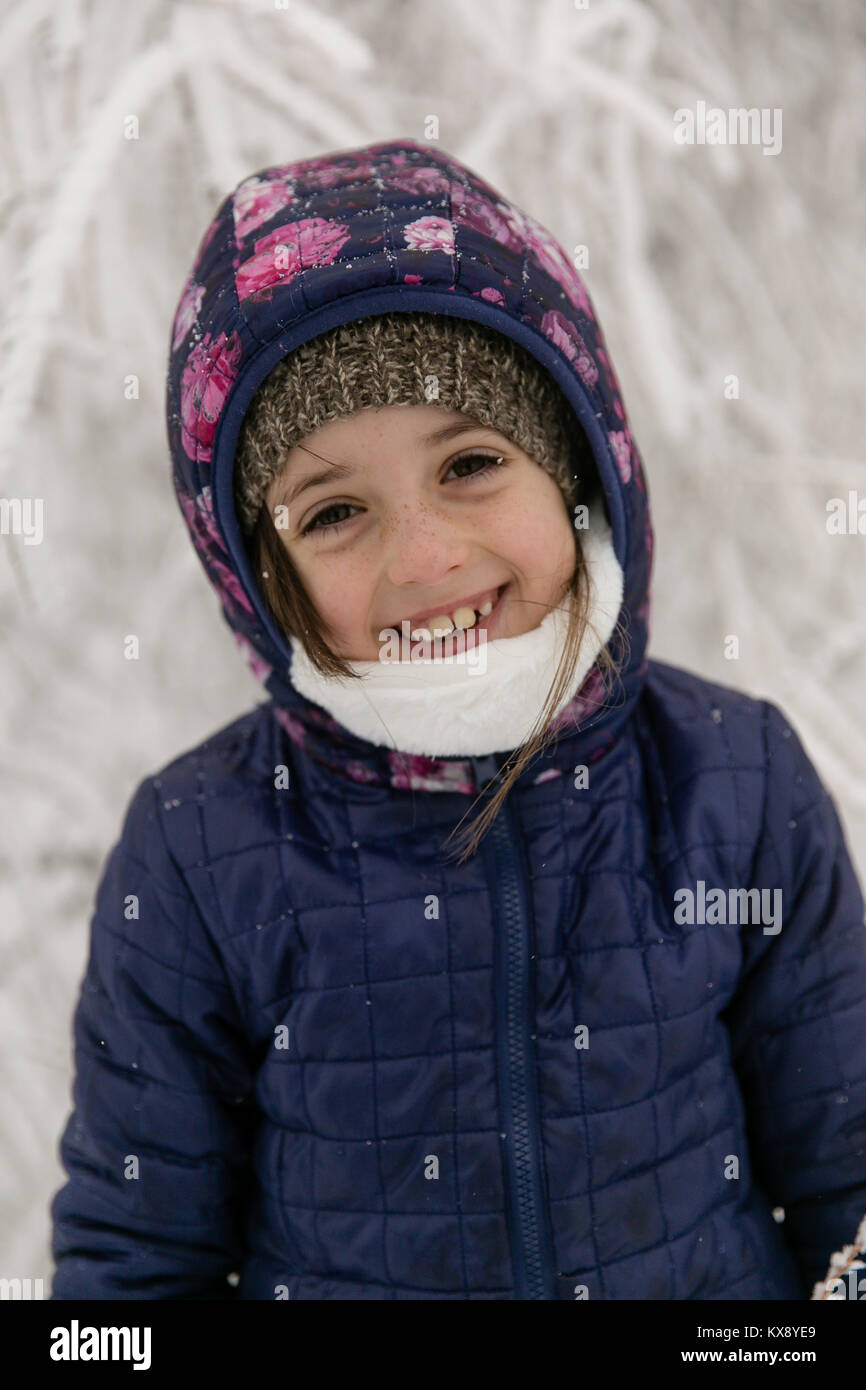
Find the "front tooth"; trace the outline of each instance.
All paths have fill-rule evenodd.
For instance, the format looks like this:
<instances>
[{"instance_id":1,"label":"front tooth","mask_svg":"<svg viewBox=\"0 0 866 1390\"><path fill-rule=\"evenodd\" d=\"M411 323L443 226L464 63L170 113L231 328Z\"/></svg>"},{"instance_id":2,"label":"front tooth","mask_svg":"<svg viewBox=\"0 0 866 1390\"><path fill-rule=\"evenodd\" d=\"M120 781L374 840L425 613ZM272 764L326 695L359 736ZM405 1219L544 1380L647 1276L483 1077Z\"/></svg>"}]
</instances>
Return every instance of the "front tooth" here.
<instances>
[{"instance_id":1,"label":"front tooth","mask_svg":"<svg viewBox=\"0 0 866 1390\"><path fill-rule=\"evenodd\" d=\"M475 610L468 606L461 606L454 612L453 617L454 626L459 629L463 630L471 627L475 624L476 618Z\"/></svg>"},{"instance_id":2,"label":"front tooth","mask_svg":"<svg viewBox=\"0 0 866 1390\"><path fill-rule=\"evenodd\" d=\"M451 615L443 614L425 621L425 625L411 631L412 640L419 640L428 639L438 631L446 635L455 629L464 630L474 626L476 622L476 610L469 606L461 606ZM494 605L492 600L488 600L477 612L482 616L486 616L491 612Z\"/></svg>"}]
</instances>

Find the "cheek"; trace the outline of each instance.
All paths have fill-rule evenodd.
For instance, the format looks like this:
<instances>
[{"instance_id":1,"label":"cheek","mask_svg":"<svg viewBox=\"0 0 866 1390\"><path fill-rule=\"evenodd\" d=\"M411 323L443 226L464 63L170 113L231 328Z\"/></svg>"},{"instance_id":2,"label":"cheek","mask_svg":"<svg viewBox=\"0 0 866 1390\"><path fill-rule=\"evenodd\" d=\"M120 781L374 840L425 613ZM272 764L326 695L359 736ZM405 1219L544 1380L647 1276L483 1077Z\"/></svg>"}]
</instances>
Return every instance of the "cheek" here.
<instances>
[{"instance_id":1,"label":"cheek","mask_svg":"<svg viewBox=\"0 0 866 1390\"><path fill-rule=\"evenodd\" d=\"M526 498L522 506L508 522L509 552L528 575L572 570L577 558L575 536L558 489L555 496L545 495L540 499L537 492L533 498Z\"/></svg>"},{"instance_id":2,"label":"cheek","mask_svg":"<svg viewBox=\"0 0 866 1390\"><path fill-rule=\"evenodd\" d=\"M321 556L305 563L303 570L299 570L305 588L320 616L338 633L349 635L359 623L363 624L369 600L370 581L365 568L356 557Z\"/></svg>"}]
</instances>

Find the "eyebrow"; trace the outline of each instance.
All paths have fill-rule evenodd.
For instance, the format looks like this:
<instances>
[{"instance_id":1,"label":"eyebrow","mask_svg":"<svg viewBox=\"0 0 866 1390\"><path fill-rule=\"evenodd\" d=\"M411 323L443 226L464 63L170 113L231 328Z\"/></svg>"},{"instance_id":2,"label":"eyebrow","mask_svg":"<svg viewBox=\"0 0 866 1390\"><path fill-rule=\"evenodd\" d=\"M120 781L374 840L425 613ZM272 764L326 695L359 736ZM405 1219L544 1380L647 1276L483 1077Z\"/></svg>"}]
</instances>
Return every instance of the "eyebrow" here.
<instances>
[{"instance_id":1,"label":"eyebrow","mask_svg":"<svg viewBox=\"0 0 866 1390\"><path fill-rule=\"evenodd\" d=\"M335 462L324 468L297 481L282 493L283 501L290 505L304 492L321 484L345 478L354 474L356 470L354 466ZM476 420L464 419L440 427L420 437L420 443L425 446L440 442L444 442L469 432L483 431L499 433L490 427L485 426Z\"/></svg>"}]
</instances>

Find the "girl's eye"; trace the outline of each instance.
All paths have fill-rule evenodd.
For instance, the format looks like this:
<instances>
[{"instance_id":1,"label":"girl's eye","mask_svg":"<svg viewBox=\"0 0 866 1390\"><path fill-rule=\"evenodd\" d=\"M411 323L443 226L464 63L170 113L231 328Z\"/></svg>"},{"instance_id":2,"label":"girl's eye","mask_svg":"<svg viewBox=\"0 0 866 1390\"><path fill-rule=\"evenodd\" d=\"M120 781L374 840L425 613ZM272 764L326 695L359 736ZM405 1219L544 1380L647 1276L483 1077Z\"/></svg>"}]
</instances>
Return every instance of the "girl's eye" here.
<instances>
[{"instance_id":1,"label":"girl's eye","mask_svg":"<svg viewBox=\"0 0 866 1390\"><path fill-rule=\"evenodd\" d=\"M498 468L505 467L505 462L501 455L489 455L478 453L470 453L459 457L451 462L448 471L464 463L479 462L486 465L477 471L456 479L457 482L466 481L471 482L478 478L488 475ZM332 534L348 523L348 517L336 522L322 522L322 518L341 509L358 510L353 504L339 503L329 505L318 512L301 532L302 537L314 531L326 531Z\"/></svg>"},{"instance_id":2,"label":"girl's eye","mask_svg":"<svg viewBox=\"0 0 866 1390\"><path fill-rule=\"evenodd\" d=\"M338 522L319 525L321 518L341 509L351 508L352 504L338 503L324 508L318 512L307 526L302 529L301 535L305 536L314 530L326 530L333 533L348 522L349 518Z\"/></svg>"},{"instance_id":3,"label":"girl's eye","mask_svg":"<svg viewBox=\"0 0 866 1390\"><path fill-rule=\"evenodd\" d=\"M467 480L485 476L496 469L504 466L504 458L500 455L489 455L477 453L472 453L460 456L449 465L449 470L463 463L475 461L484 462L486 466L473 474Z\"/></svg>"}]
</instances>

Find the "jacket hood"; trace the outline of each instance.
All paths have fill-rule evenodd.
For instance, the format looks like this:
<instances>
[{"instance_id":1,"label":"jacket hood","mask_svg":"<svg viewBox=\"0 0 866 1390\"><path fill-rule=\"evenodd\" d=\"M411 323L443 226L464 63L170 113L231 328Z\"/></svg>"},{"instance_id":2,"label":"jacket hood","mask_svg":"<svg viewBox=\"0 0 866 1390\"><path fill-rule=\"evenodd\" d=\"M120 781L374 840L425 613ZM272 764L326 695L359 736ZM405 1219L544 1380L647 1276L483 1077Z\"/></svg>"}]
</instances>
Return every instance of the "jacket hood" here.
<instances>
[{"instance_id":1,"label":"jacket hood","mask_svg":"<svg viewBox=\"0 0 866 1390\"><path fill-rule=\"evenodd\" d=\"M242 421L258 387L281 358L332 327L370 315L410 310L450 314L485 324L527 348L554 379L590 443L624 586L620 615L623 662L614 695L606 695L600 670L593 664L571 705L556 719L563 751L536 781L604 754L635 705L646 673L653 540L645 478L612 365L586 288L560 245L544 227L444 150L407 139L373 144L262 170L245 179L224 199L203 236L173 319L167 377L167 429L175 489L190 535L239 647L273 701L274 714L290 738L321 764L356 781L425 789L474 790L478 780L474 759L405 755L356 737L292 684L292 647L263 602L241 533L233 498L234 456Z\"/></svg>"}]
</instances>

